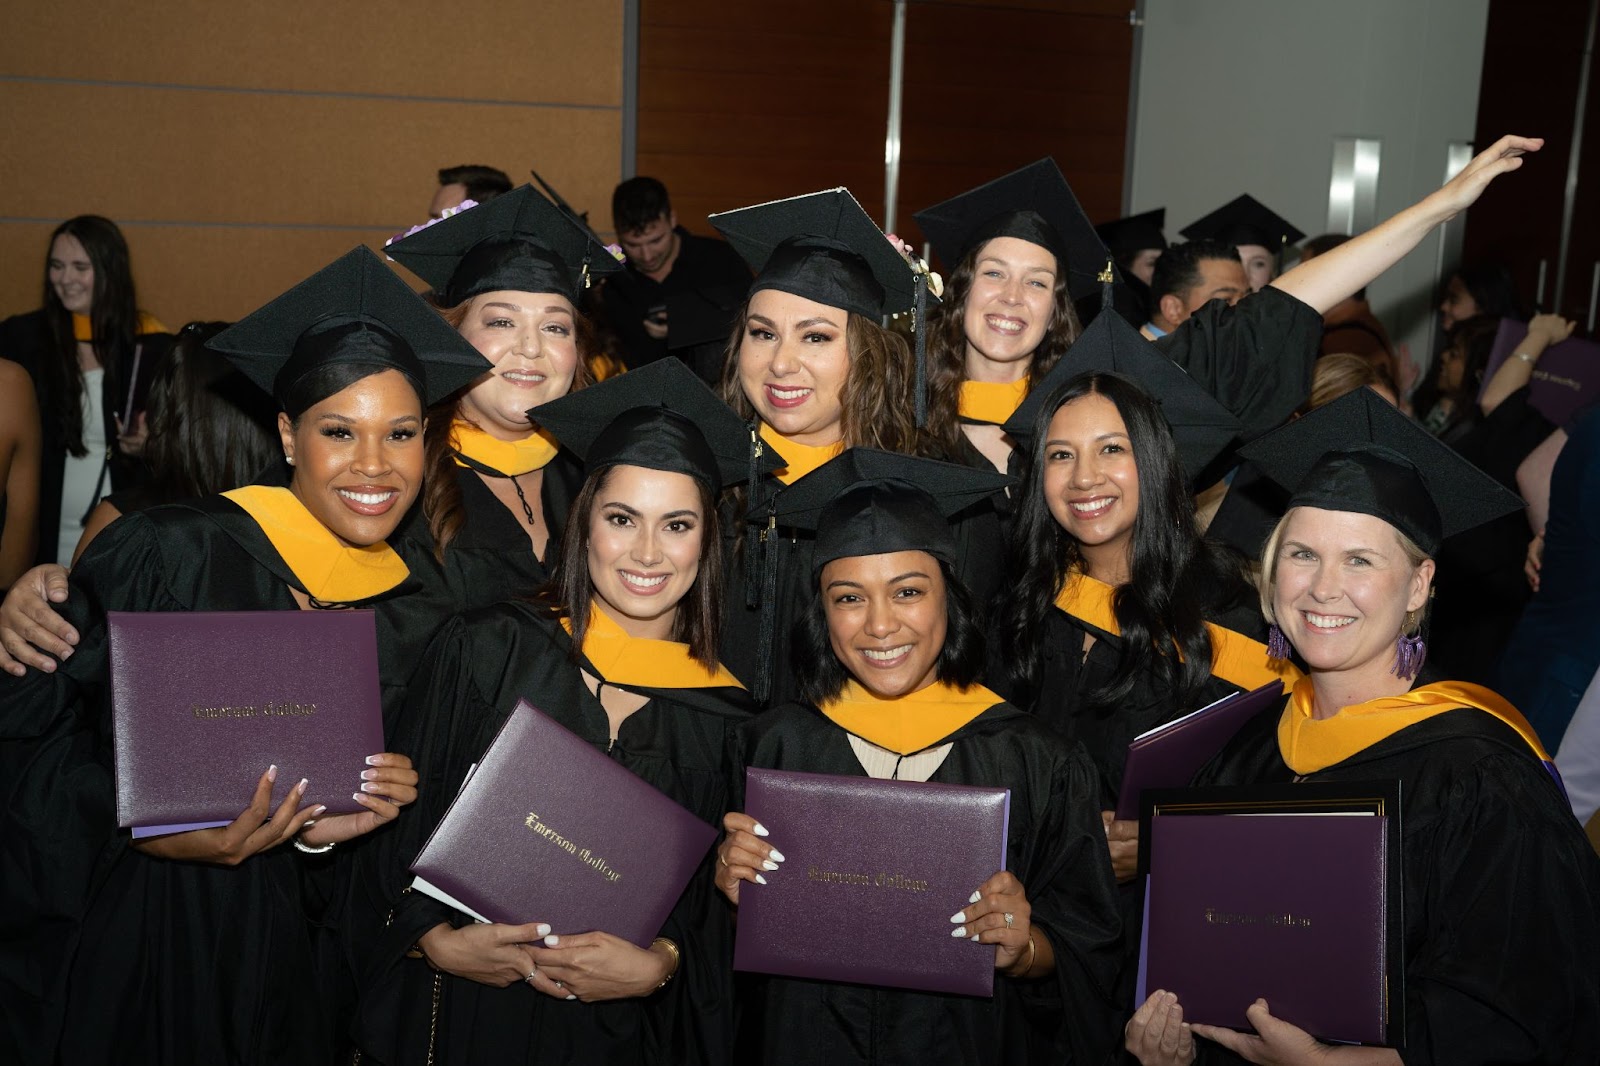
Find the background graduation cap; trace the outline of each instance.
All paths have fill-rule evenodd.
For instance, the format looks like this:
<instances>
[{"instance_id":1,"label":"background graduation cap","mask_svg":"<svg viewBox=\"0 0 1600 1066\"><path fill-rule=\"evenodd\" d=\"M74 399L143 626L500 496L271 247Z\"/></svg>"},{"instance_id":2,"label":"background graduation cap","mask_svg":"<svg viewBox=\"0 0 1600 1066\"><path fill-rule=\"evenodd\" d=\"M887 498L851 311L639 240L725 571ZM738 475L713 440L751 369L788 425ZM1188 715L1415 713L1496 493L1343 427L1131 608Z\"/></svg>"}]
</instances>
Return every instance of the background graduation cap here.
<instances>
[{"instance_id":1,"label":"background graduation cap","mask_svg":"<svg viewBox=\"0 0 1600 1066\"><path fill-rule=\"evenodd\" d=\"M1251 196L1244 194L1191 224L1179 232L1187 240L1212 239L1231 246L1260 245L1274 253L1280 253L1286 245L1299 242L1306 235Z\"/></svg>"},{"instance_id":2,"label":"background graduation cap","mask_svg":"<svg viewBox=\"0 0 1600 1066\"><path fill-rule=\"evenodd\" d=\"M530 168L530 174L539 187L550 201L575 221L588 228L588 212L577 212L539 173L536 169Z\"/></svg>"},{"instance_id":3,"label":"background graduation cap","mask_svg":"<svg viewBox=\"0 0 1600 1066\"><path fill-rule=\"evenodd\" d=\"M390 244L385 252L426 281L438 294L442 304L452 307L480 293L499 290L560 293L576 305L590 278L621 270L622 266L593 232L529 186L524 186L449 217Z\"/></svg>"},{"instance_id":4,"label":"background graduation cap","mask_svg":"<svg viewBox=\"0 0 1600 1066\"><path fill-rule=\"evenodd\" d=\"M687 474L707 483L714 492L750 477L782 468L786 460L768 445L752 466L750 455L751 428L678 359L667 357L529 410L528 417L584 460L588 473L607 466L630 465Z\"/></svg>"},{"instance_id":5,"label":"background graduation cap","mask_svg":"<svg viewBox=\"0 0 1600 1066\"><path fill-rule=\"evenodd\" d=\"M846 188L833 189L711 215L707 218L758 274L749 292L775 289L876 320L888 315L914 311L917 425L925 421L925 322L927 306L935 300L928 291L926 275L919 272L891 244Z\"/></svg>"},{"instance_id":6,"label":"background graduation cap","mask_svg":"<svg viewBox=\"0 0 1600 1066\"><path fill-rule=\"evenodd\" d=\"M1239 452L1290 492L1289 508L1300 506L1371 514L1393 524L1432 557L1444 539L1523 508L1524 502L1367 388L1358 389L1249 444Z\"/></svg>"},{"instance_id":7,"label":"background graduation cap","mask_svg":"<svg viewBox=\"0 0 1600 1066\"><path fill-rule=\"evenodd\" d=\"M292 384L309 371L329 364L361 362L390 366L413 380L430 406L491 370L493 365L453 329L372 251L364 246L352 250L211 339L207 346L226 357L257 385L280 402Z\"/></svg>"},{"instance_id":8,"label":"background graduation cap","mask_svg":"<svg viewBox=\"0 0 1600 1066\"><path fill-rule=\"evenodd\" d=\"M1046 157L1009 174L916 213L914 217L949 271L972 246L999 236L1017 237L1050 250L1066 273L1069 290L1074 300L1089 295L1117 278L1110 254L1092 227L1055 161Z\"/></svg>"},{"instance_id":9,"label":"background graduation cap","mask_svg":"<svg viewBox=\"0 0 1600 1066\"><path fill-rule=\"evenodd\" d=\"M1179 367L1115 313L1098 315L1044 378L1034 385L1029 395L1002 428L1025 447L1033 440L1036 424L1052 394L1070 380L1086 373L1112 372L1134 381L1157 401L1172 431L1179 458L1192 484L1228 447L1243 429L1238 419Z\"/></svg>"},{"instance_id":10,"label":"background graduation cap","mask_svg":"<svg viewBox=\"0 0 1600 1066\"><path fill-rule=\"evenodd\" d=\"M1124 260L1144 251L1154 249L1165 250L1168 246L1164 231L1165 207L1103 223L1095 227L1096 234L1103 240L1115 260Z\"/></svg>"}]
</instances>

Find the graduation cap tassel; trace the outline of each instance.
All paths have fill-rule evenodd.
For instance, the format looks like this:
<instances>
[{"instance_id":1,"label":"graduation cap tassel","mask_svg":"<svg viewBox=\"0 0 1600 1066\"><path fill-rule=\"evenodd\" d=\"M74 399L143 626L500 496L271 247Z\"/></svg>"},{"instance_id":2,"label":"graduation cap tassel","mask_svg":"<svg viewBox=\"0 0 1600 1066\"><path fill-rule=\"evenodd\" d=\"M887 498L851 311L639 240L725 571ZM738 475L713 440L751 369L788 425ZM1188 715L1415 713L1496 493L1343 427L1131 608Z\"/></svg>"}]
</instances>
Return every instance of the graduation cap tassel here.
<instances>
[{"instance_id":1,"label":"graduation cap tassel","mask_svg":"<svg viewBox=\"0 0 1600 1066\"><path fill-rule=\"evenodd\" d=\"M759 457L763 454L764 445L759 435L758 422L753 421L749 424L750 444L748 455L747 496L746 517L756 511L760 497L764 490L759 474ZM758 562L759 540L757 528L754 524L746 521L745 568L745 599L747 608L755 608L759 603L759 581Z\"/></svg>"},{"instance_id":2,"label":"graduation cap tassel","mask_svg":"<svg viewBox=\"0 0 1600 1066\"><path fill-rule=\"evenodd\" d=\"M773 665L774 632L776 625L776 611L779 541L776 531L776 516L769 510L767 524L759 536L763 551L760 626L758 642L758 668L754 697L759 704L765 704L771 696Z\"/></svg>"},{"instance_id":3,"label":"graduation cap tassel","mask_svg":"<svg viewBox=\"0 0 1600 1066\"><path fill-rule=\"evenodd\" d=\"M1098 280L1101 284L1101 297L1100 312L1106 312L1112 308L1115 273L1112 259L1108 257L1105 267L1099 275Z\"/></svg>"},{"instance_id":4,"label":"graduation cap tassel","mask_svg":"<svg viewBox=\"0 0 1600 1066\"><path fill-rule=\"evenodd\" d=\"M914 346L915 378L915 404L916 426L919 430L925 427L927 416L926 318L928 277L925 271L920 270L915 273L913 286L914 296L912 327Z\"/></svg>"}]
</instances>

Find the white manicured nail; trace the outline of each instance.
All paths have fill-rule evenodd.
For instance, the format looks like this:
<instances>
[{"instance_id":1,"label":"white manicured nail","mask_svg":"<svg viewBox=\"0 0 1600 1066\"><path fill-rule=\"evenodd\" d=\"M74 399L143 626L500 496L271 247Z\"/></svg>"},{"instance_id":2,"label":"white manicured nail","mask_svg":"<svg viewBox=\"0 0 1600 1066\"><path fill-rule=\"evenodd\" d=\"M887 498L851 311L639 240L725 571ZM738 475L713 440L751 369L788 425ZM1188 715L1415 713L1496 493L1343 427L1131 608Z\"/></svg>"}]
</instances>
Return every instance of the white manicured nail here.
<instances>
[{"instance_id":1,"label":"white manicured nail","mask_svg":"<svg viewBox=\"0 0 1600 1066\"><path fill-rule=\"evenodd\" d=\"M975 890L969 898L969 903L977 904L981 898L981 893Z\"/></svg>"},{"instance_id":2,"label":"white manicured nail","mask_svg":"<svg viewBox=\"0 0 1600 1066\"><path fill-rule=\"evenodd\" d=\"M767 883L763 876L759 873L755 875L755 879L756 883L764 885Z\"/></svg>"},{"instance_id":3,"label":"white manicured nail","mask_svg":"<svg viewBox=\"0 0 1600 1066\"><path fill-rule=\"evenodd\" d=\"M776 863L769 861L763 861L762 864L763 869L770 871L775 871L780 868Z\"/></svg>"},{"instance_id":4,"label":"white manicured nail","mask_svg":"<svg viewBox=\"0 0 1600 1066\"><path fill-rule=\"evenodd\" d=\"M548 935L544 937L544 942L547 947L555 947L559 946L559 936L555 935Z\"/></svg>"},{"instance_id":5,"label":"white manicured nail","mask_svg":"<svg viewBox=\"0 0 1600 1066\"><path fill-rule=\"evenodd\" d=\"M966 936L967 932L966 927L962 925L951 931L951 936L954 938L962 938Z\"/></svg>"},{"instance_id":6,"label":"white manicured nail","mask_svg":"<svg viewBox=\"0 0 1600 1066\"><path fill-rule=\"evenodd\" d=\"M770 835L767 829L758 822L754 827L753 832L759 837L767 837Z\"/></svg>"},{"instance_id":7,"label":"white manicured nail","mask_svg":"<svg viewBox=\"0 0 1600 1066\"><path fill-rule=\"evenodd\" d=\"M536 924L536 934L542 937L548 936L552 931L551 926L545 923Z\"/></svg>"},{"instance_id":8,"label":"white manicured nail","mask_svg":"<svg viewBox=\"0 0 1600 1066\"><path fill-rule=\"evenodd\" d=\"M769 859L778 863L782 863L785 859L784 855L776 849L769 849Z\"/></svg>"},{"instance_id":9,"label":"white manicured nail","mask_svg":"<svg viewBox=\"0 0 1600 1066\"><path fill-rule=\"evenodd\" d=\"M959 911L952 915L949 920L953 923L965 923L965 916L964 911Z\"/></svg>"}]
</instances>

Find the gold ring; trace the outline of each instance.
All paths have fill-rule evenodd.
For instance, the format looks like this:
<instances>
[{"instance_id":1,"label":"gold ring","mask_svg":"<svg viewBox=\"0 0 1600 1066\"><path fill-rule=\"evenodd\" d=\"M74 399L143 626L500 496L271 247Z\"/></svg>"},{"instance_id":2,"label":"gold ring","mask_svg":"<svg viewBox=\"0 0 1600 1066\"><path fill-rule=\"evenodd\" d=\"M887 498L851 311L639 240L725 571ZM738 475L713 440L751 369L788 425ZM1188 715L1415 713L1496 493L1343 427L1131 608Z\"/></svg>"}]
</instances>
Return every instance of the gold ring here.
<instances>
[{"instance_id":1,"label":"gold ring","mask_svg":"<svg viewBox=\"0 0 1600 1066\"><path fill-rule=\"evenodd\" d=\"M729 867L728 865L723 857L719 853L718 858L718 863L725 868Z\"/></svg>"}]
</instances>

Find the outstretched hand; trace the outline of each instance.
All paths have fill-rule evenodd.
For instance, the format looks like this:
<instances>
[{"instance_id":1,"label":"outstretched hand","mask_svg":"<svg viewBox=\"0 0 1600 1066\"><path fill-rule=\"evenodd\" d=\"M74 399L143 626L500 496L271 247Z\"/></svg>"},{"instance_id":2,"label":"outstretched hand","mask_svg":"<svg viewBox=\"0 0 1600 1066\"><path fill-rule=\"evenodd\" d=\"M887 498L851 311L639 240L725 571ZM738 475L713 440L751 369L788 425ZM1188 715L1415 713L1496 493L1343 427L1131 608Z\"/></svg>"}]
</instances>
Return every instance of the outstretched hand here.
<instances>
[{"instance_id":1,"label":"outstretched hand","mask_svg":"<svg viewBox=\"0 0 1600 1066\"><path fill-rule=\"evenodd\" d=\"M1506 135L1475 157L1454 177L1429 198L1441 212L1439 221L1447 220L1472 205L1495 178L1520 168L1523 154L1540 150L1544 143L1543 138Z\"/></svg>"}]
</instances>

